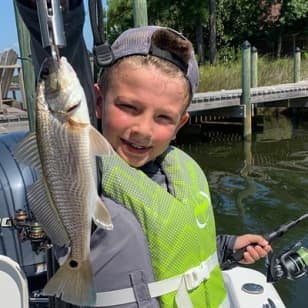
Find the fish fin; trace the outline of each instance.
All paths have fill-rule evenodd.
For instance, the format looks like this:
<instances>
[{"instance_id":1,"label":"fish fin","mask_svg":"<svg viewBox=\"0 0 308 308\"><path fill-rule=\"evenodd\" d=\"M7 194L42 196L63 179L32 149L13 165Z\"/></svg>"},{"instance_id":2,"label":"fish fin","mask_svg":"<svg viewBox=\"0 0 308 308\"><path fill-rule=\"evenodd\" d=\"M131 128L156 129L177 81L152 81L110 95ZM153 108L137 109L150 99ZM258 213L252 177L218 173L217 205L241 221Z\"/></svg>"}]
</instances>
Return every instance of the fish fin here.
<instances>
[{"instance_id":1,"label":"fish fin","mask_svg":"<svg viewBox=\"0 0 308 308\"><path fill-rule=\"evenodd\" d=\"M14 157L16 160L21 162L29 166L38 169L41 173L41 165L38 148L36 134L34 133L30 133L19 143L18 143L13 152Z\"/></svg>"},{"instance_id":2,"label":"fish fin","mask_svg":"<svg viewBox=\"0 0 308 308\"><path fill-rule=\"evenodd\" d=\"M58 212L53 205L52 199L47 189L43 179L38 179L31 187L27 194L31 209L35 217L42 226L47 235L51 240L55 244L61 246L69 244L69 237L67 232L61 220Z\"/></svg>"},{"instance_id":3,"label":"fish fin","mask_svg":"<svg viewBox=\"0 0 308 308\"><path fill-rule=\"evenodd\" d=\"M101 133L92 126L90 128L90 141L92 153L97 156L109 154L115 153L111 145L110 144Z\"/></svg>"},{"instance_id":4,"label":"fish fin","mask_svg":"<svg viewBox=\"0 0 308 308\"><path fill-rule=\"evenodd\" d=\"M113 229L113 225L112 223L110 214L108 210L101 199L98 196L94 213L93 218L94 223L100 228L111 230Z\"/></svg>"},{"instance_id":5,"label":"fish fin","mask_svg":"<svg viewBox=\"0 0 308 308\"><path fill-rule=\"evenodd\" d=\"M79 306L94 306L96 302L96 293L93 278L92 270L89 258L81 262L76 268L72 267L70 262L76 262L70 257L57 271L51 278L47 283L44 288L42 294L49 296L55 296L60 298L64 301Z\"/></svg>"}]
</instances>

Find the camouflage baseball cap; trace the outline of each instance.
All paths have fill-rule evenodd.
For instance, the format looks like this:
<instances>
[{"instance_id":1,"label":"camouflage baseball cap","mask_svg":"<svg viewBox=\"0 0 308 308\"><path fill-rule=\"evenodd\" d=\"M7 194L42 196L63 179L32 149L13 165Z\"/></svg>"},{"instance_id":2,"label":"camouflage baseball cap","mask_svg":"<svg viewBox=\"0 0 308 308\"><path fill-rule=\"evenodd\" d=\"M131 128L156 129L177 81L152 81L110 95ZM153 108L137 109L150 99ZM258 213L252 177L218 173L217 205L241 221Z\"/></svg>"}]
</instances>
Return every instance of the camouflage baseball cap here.
<instances>
[{"instance_id":1,"label":"camouflage baseball cap","mask_svg":"<svg viewBox=\"0 0 308 308\"><path fill-rule=\"evenodd\" d=\"M170 31L183 40L188 41L182 34L172 29L158 26L146 26L144 27L132 28L123 32L114 42L111 47L113 54L114 62L121 58L133 55L146 55L150 54L164 59L171 62L180 68L184 73L190 84L192 93L195 93L199 83L199 74L198 67L193 48L191 50L187 60L183 60L180 56L170 52L170 48L167 47L157 46L153 43L153 35L159 30L165 30Z\"/></svg>"}]
</instances>

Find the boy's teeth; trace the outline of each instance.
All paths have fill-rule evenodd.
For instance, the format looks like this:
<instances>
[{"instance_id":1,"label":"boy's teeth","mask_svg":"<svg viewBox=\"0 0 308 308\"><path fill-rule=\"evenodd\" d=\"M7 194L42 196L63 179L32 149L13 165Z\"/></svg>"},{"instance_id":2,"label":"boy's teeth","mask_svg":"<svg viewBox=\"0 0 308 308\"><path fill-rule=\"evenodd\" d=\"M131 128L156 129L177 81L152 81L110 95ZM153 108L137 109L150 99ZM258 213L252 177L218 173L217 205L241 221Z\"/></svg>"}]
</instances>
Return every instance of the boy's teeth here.
<instances>
[{"instance_id":1,"label":"boy's teeth","mask_svg":"<svg viewBox=\"0 0 308 308\"><path fill-rule=\"evenodd\" d=\"M139 146L135 144L131 144L132 146L138 149L143 149L144 147L143 146Z\"/></svg>"}]
</instances>

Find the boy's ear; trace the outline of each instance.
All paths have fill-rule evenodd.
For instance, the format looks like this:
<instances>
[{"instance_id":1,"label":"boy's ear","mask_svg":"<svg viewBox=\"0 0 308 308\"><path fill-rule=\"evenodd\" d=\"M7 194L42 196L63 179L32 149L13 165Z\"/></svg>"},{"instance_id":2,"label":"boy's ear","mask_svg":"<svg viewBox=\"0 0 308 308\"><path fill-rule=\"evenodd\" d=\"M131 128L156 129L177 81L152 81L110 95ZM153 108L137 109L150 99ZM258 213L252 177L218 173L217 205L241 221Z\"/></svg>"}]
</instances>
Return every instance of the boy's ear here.
<instances>
[{"instance_id":1,"label":"boy's ear","mask_svg":"<svg viewBox=\"0 0 308 308\"><path fill-rule=\"evenodd\" d=\"M177 128L177 132L186 124L190 117L189 113L186 111L182 116L179 123Z\"/></svg>"},{"instance_id":2,"label":"boy's ear","mask_svg":"<svg viewBox=\"0 0 308 308\"><path fill-rule=\"evenodd\" d=\"M102 117L102 112L103 96L101 90L101 86L100 88L99 84L95 83L94 85L95 101L96 102L95 111L97 119L101 119Z\"/></svg>"},{"instance_id":3,"label":"boy's ear","mask_svg":"<svg viewBox=\"0 0 308 308\"><path fill-rule=\"evenodd\" d=\"M176 135L181 128L186 124L190 117L189 113L187 112L185 112L182 116L177 126L174 136L172 140L174 140L176 137Z\"/></svg>"}]
</instances>

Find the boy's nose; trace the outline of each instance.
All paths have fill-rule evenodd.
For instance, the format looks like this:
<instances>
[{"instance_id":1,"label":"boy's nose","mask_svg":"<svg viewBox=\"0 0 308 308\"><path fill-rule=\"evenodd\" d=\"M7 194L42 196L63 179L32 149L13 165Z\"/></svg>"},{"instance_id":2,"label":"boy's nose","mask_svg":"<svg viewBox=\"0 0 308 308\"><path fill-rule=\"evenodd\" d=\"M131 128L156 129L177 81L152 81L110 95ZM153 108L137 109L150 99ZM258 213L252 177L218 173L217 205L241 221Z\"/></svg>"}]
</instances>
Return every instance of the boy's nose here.
<instances>
[{"instance_id":1,"label":"boy's nose","mask_svg":"<svg viewBox=\"0 0 308 308\"><path fill-rule=\"evenodd\" d=\"M151 138L153 131L153 120L146 117L140 117L135 123L132 128L132 133L139 135L146 139L151 139Z\"/></svg>"}]
</instances>

